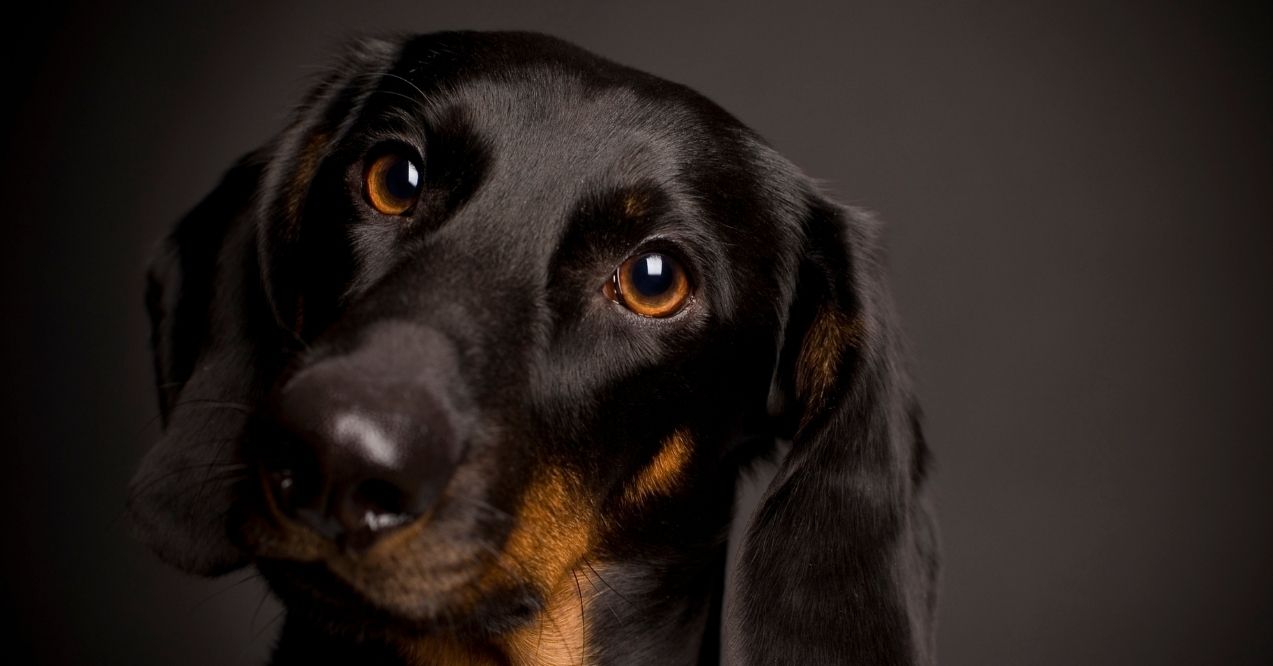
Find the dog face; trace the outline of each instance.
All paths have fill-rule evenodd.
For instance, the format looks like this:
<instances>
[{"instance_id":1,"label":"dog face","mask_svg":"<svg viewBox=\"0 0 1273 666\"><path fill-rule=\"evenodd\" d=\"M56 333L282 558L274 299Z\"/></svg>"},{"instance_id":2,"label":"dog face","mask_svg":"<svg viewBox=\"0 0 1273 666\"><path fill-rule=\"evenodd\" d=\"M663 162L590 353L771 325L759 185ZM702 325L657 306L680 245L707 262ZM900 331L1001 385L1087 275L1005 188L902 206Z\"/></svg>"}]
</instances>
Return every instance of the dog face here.
<instances>
[{"instance_id":1,"label":"dog face","mask_svg":"<svg viewBox=\"0 0 1273 666\"><path fill-rule=\"evenodd\" d=\"M864 484L827 516L853 511L859 537L913 550L911 500L923 472L904 380L898 375L887 297L877 289L870 226L823 199L802 175L728 114L690 90L605 61L553 39L533 35L456 33L354 45L313 91L280 137L244 159L176 229L152 271L149 298L165 431L134 479L130 507L140 533L164 559L188 570L211 574L254 563L292 612L333 633L374 633L405 644L438 632L513 635L547 609L575 572L627 561L678 562L658 583L673 593L706 589L731 516L735 477L777 437L795 437L793 452L752 535L750 590L767 595L766 555L808 522L800 516L824 483L833 494ZM907 595L892 591L885 611L910 632Z\"/></svg>"}]
</instances>

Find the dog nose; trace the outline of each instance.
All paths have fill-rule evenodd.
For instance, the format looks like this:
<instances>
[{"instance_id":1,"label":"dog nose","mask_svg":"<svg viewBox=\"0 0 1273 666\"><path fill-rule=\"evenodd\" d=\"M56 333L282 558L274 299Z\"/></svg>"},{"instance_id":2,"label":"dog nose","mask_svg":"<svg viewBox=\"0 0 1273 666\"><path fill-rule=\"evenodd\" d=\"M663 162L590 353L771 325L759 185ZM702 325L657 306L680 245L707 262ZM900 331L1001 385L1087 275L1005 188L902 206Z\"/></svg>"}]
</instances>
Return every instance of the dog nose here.
<instances>
[{"instance_id":1,"label":"dog nose","mask_svg":"<svg viewBox=\"0 0 1273 666\"><path fill-rule=\"evenodd\" d=\"M298 373L278 393L275 417L284 430L284 440L263 463L268 487L276 510L327 538L353 546L365 546L390 529L412 522L429 510L450 477L459 456L458 413L435 386L434 374L419 359L403 358L397 346L369 344L355 354L322 361Z\"/></svg>"}]
</instances>

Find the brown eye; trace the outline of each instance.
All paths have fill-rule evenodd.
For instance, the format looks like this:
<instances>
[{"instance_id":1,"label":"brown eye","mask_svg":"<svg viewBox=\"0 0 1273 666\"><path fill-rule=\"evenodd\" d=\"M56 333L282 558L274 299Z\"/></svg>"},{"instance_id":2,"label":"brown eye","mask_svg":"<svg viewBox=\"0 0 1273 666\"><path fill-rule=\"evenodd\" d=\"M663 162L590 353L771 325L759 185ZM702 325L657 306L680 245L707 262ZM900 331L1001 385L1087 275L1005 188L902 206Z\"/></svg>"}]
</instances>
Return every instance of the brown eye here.
<instances>
[{"instance_id":1,"label":"brown eye","mask_svg":"<svg viewBox=\"0 0 1273 666\"><path fill-rule=\"evenodd\" d=\"M613 278L613 285L606 290L607 294L636 314L648 317L668 317L680 311L689 299L690 293L689 282L685 272L676 260L668 255L659 253L646 253L629 258L617 270Z\"/></svg>"},{"instance_id":2,"label":"brown eye","mask_svg":"<svg viewBox=\"0 0 1273 666\"><path fill-rule=\"evenodd\" d=\"M388 215L404 215L411 211L419 197L422 187L421 171L414 160L407 156L396 152L389 152L375 159L366 170L364 177L365 193L368 201L378 212Z\"/></svg>"}]
</instances>

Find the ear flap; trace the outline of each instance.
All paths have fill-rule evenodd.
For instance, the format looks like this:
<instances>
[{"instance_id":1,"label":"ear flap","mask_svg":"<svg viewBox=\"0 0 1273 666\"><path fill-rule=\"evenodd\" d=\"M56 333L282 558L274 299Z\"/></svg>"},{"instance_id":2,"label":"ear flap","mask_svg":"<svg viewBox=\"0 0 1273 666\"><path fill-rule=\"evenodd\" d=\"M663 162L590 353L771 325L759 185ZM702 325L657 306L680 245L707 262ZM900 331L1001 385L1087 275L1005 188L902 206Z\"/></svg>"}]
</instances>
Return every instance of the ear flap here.
<instances>
[{"instance_id":1,"label":"ear flap","mask_svg":"<svg viewBox=\"0 0 1273 666\"><path fill-rule=\"evenodd\" d=\"M311 91L289 126L271 145L241 159L226 175L216 189L182 220L165 242L148 275L146 300L152 323L152 345L164 430L161 440L147 453L129 487L128 511L136 532L162 559L191 573L214 575L242 566L247 559L231 535L237 484L248 477L237 451L252 412L282 366L300 314L291 293L274 287L306 281L290 274L297 263L288 257L298 242L301 212L314 175L341 125L347 122L394 54L395 45L379 40L359 40L345 49L328 75Z\"/></svg>"},{"instance_id":2,"label":"ear flap","mask_svg":"<svg viewBox=\"0 0 1273 666\"><path fill-rule=\"evenodd\" d=\"M927 452L918 426L918 413L904 368L898 329L885 277L875 222L864 214L817 199L805 221L806 247L774 387L780 436L791 438L790 450L767 491L749 529L741 559L738 597L732 607L734 663L743 664L927 664L933 662L933 624L937 563L935 526L921 493Z\"/></svg>"},{"instance_id":3,"label":"ear flap","mask_svg":"<svg viewBox=\"0 0 1273 666\"><path fill-rule=\"evenodd\" d=\"M146 277L146 305L151 325L151 347L162 422L167 426L176 400L190 376L207 340L212 315L210 308L216 287L217 265L236 220L248 213L263 171L265 159L256 152L243 157L223 177L217 187L177 224L153 258Z\"/></svg>"},{"instance_id":4,"label":"ear flap","mask_svg":"<svg viewBox=\"0 0 1273 666\"><path fill-rule=\"evenodd\" d=\"M147 453L129 487L128 511L135 531L162 559L185 570L203 574L223 573L243 564L243 556L228 538L227 521L233 482L242 475L234 460L236 441L245 426L256 383L256 348L260 339L253 323L264 320L254 252L256 217L254 202L266 160L260 152L242 158L225 176L216 189L178 223L155 258L147 275L146 302L151 321L151 343L164 432L161 440Z\"/></svg>"}]
</instances>

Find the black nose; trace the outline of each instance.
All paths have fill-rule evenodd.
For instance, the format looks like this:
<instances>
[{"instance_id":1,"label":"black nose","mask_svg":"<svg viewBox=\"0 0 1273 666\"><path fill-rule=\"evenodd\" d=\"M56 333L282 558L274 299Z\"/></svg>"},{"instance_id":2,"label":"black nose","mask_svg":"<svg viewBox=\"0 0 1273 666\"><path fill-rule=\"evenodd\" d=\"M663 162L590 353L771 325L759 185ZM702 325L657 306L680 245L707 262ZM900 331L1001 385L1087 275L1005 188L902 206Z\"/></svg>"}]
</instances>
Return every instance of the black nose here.
<instances>
[{"instance_id":1,"label":"black nose","mask_svg":"<svg viewBox=\"0 0 1273 666\"><path fill-rule=\"evenodd\" d=\"M459 455L461 416L440 387L451 373L447 356L417 330L392 328L369 337L356 353L324 360L303 370L281 387L276 400L277 419L286 434L265 460L263 470L275 507L286 516L305 525L329 539L356 546L369 544L375 537L427 513L451 475Z\"/></svg>"}]
</instances>

